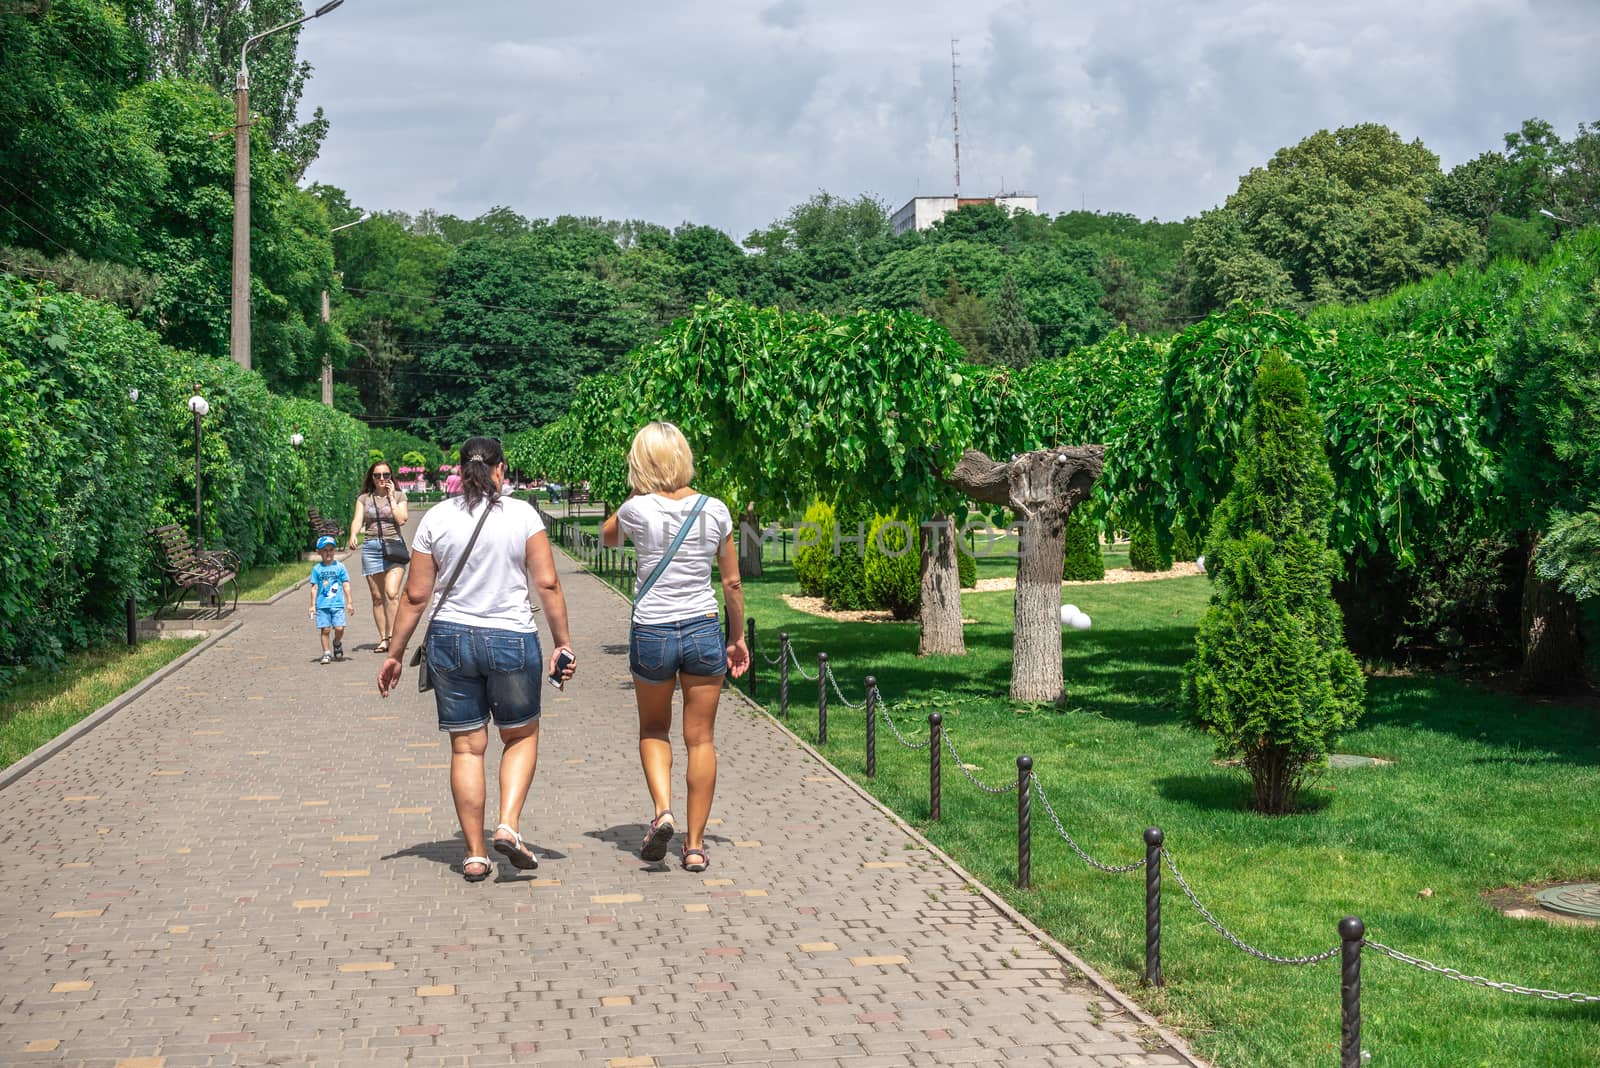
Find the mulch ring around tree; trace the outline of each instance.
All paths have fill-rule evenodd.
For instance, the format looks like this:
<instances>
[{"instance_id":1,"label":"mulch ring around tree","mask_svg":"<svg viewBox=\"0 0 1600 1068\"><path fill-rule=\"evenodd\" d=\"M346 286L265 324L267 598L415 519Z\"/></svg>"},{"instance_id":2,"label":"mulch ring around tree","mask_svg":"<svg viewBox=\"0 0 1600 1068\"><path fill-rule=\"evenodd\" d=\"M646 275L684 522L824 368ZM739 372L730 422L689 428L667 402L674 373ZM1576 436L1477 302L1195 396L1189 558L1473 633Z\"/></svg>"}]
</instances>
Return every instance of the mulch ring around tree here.
<instances>
[{"instance_id":1,"label":"mulch ring around tree","mask_svg":"<svg viewBox=\"0 0 1600 1068\"><path fill-rule=\"evenodd\" d=\"M917 619L897 620L888 610L833 610L826 607L822 598L801 596L785 593L782 598L789 607L805 613L838 622L895 623L918 623ZM977 623L976 619L964 618L960 621L965 625Z\"/></svg>"},{"instance_id":2,"label":"mulch ring around tree","mask_svg":"<svg viewBox=\"0 0 1600 1068\"><path fill-rule=\"evenodd\" d=\"M1182 577L1191 577L1205 574L1195 562L1179 562L1169 570L1156 572L1138 571L1126 568L1108 569L1101 580L1064 580L1062 586L1081 586L1149 581ZM1014 589L1016 584L1015 576L978 579L975 592L990 592Z\"/></svg>"},{"instance_id":3,"label":"mulch ring around tree","mask_svg":"<svg viewBox=\"0 0 1600 1068\"><path fill-rule=\"evenodd\" d=\"M1582 926L1600 926L1600 915L1573 914L1548 907L1539 899L1540 892L1570 887L1575 890L1582 884L1576 884L1570 879L1527 884L1484 891L1481 896L1490 905L1505 915L1521 919L1536 919L1555 924ZM1593 907L1600 908L1600 887L1596 887L1586 894L1580 891L1575 899L1593 903Z\"/></svg>"}]
</instances>

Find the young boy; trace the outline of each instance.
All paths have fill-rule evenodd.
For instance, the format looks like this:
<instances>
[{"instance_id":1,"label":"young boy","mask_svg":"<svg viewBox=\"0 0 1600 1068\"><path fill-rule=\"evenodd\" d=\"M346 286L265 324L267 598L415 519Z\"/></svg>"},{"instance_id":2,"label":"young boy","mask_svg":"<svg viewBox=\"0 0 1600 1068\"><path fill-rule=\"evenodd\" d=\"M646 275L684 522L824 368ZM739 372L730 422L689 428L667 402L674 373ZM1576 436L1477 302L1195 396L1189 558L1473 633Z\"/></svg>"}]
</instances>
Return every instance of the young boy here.
<instances>
[{"instance_id":1,"label":"young boy","mask_svg":"<svg viewBox=\"0 0 1600 1068\"><path fill-rule=\"evenodd\" d=\"M334 659L344 660L342 641L346 624L346 609L350 596L349 575L343 564L334 561L336 542L333 537L324 535L316 542L321 561L312 567L310 577L312 600L310 609L315 625L319 628L323 653L320 663L325 665Z\"/></svg>"}]
</instances>

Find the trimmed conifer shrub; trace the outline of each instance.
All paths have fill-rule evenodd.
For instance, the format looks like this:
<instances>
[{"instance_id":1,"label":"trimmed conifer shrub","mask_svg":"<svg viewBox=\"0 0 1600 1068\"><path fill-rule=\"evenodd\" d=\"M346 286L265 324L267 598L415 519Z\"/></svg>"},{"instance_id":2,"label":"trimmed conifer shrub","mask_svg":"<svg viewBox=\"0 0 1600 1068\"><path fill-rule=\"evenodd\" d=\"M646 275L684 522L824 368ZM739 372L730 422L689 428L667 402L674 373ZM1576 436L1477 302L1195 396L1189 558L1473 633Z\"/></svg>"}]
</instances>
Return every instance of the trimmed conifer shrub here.
<instances>
[{"instance_id":1,"label":"trimmed conifer shrub","mask_svg":"<svg viewBox=\"0 0 1600 1068\"><path fill-rule=\"evenodd\" d=\"M1063 578L1068 581L1097 581L1104 578L1105 568L1097 533L1093 525L1083 513L1075 511L1068 516L1066 523Z\"/></svg>"},{"instance_id":2,"label":"trimmed conifer shrub","mask_svg":"<svg viewBox=\"0 0 1600 1068\"><path fill-rule=\"evenodd\" d=\"M919 613L921 599L920 546L916 529L897 515L875 515L870 526L864 554L864 578L867 596L873 606L888 610L898 619L911 619Z\"/></svg>"},{"instance_id":3,"label":"trimmed conifer shrub","mask_svg":"<svg viewBox=\"0 0 1600 1068\"><path fill-rule=\"evenodd\" d=\"M800 540L794 555L794 572L802 593L807 596L819 597L824 595L824 583L832 556L832 545L835 511L830 503L817 499L806 509L799 535Z\"/></svg>"},{"instance_id":4,"label":"trimmed conifer shrub","mask_svg":"<svg viewBox=\"0 0 1600 1068\"><path fill-rule=\"evenodd\" d=\"M1196 560L1198 554L1184 525L1181 521L1174 525L1171 532L1172 538L1172 548L1171 555L1174 561L1191 562Z\"/></svg>"},{"instance_id":5,"label":"trimmed conifer shrub","mask_svg":"<svg viewBox=\"0 0 1600 1068\"><path fill-rule=\"evenodd\" d=\"M1218 755L1240 758L1253 784L1253 808L1266 814L1292 811L1306 779L1324 765L1326 753L1340 733L1356 724L1364 703L1364 679L1342 639L1342 615L1330 592L1340 559L1327 545L1334 486L1323 444L1321 420L1309 407L1305 375L1280 352L1272 349L1261 360L1233 486L1218 509L1205 550L1208 572L1215 582L1210 606L1198 626L1195 656L1184 668L1181 701L1192 725L1216 736Z\"/></svg>"},{"instance_id":6,"label":"trimmed conifer shrub","mask_svg":"<svg viewBox=\"0 0 1600 1068\"><path fill-rule=\"evenodd\" d=\"M1140 519L1131 532L1129 555L1129 565L1132 570L1150 572L1169 571L1173 565L1171 552L1163 549L1157 536L1153 523L1147 519Z\"/></svg>"},{"instance_id":7,"label":"trimmed conifer shrub","mask_svg":"<svg viewBox=\"0 0 1600 1068\"><path fill-rule=\"evenodd\" d=\"M957 543L957 557L959 585L963 589L971 589L976 586L977 578L977 562L975 556L968 552L964 544Z\"/></svg>"}]
</instances>

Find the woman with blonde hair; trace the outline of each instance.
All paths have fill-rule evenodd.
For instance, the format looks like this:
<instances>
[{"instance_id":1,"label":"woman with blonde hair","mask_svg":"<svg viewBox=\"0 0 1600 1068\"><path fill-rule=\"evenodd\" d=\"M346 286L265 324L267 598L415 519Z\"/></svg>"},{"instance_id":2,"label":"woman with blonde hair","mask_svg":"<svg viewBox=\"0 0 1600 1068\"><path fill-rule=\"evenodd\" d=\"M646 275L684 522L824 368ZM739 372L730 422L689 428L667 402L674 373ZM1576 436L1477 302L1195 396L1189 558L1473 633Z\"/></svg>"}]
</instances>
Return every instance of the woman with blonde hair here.
<instances>
[{"instance_id":1,"label":"woman with blonde hair","mask_svg":"<svg viewBox=\"0 0 1600 1068\"><path fill-rule=\"evenodd\" d=\"M692 451L680 429L668 422L652 422L636 433L628 455L630 497L602 526L602 544L620 548L624 535L636 547L637 567L629 650L639 715L639 753L654 812L640 849L643 860L661 861L678 829L671 807L673 753L670 737L673 693L680 685L683 692L683 733L688 753L686 826L680 854L685 870L705 871L710 862L704 836L716 783L715 719L724 675L740 676L748 669L750 655L743 640L744 610L731 515L726 505L689 487L694 472ZM719 572L731 641L726 643L710 578L714 561Z\"/></svg>"}]
</instances>

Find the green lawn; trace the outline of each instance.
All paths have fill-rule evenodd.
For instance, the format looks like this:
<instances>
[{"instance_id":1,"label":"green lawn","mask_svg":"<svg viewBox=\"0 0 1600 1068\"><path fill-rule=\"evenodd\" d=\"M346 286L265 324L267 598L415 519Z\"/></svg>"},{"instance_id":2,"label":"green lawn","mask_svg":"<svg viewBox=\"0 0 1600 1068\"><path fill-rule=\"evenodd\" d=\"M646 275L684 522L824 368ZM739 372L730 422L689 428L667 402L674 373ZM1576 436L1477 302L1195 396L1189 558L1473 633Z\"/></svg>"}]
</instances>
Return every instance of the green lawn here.
<instances>
[{"instance_id":1,"label":"green lawn","mask_svg":"<svg viewBox=\"0 0 1600 1068\"><path fill-rule=\"evenodd\" d=\"M198 644L201 639L169 639L143 642L133 649L117 644L70 656L63 670L33 676L0 696L0 768L9 766Z\"/></svg>"},{"instance_id":2,"label":"green lawn","mask_svg":"<svg viewBox=\"0 0 1600 1068\"><path fill-rule=\"evenodd\" d=\"M963 758L990 784L1013 779L1017 754L1027 752L1068 831L1108 864L1138 859L1144 826L1161 825L1172 854L1202 900L1243 939L1280 956L1309 954L1335 946L1340 916L1361 914L1371 938L1466 972L1530 986L1600 993L1600 930L1504 918L1479 896L1487 890L1539 880L1600 877L1600 839L1595 814L1600 792L1600 732L1594 712L1497 695L1441 676L1372 678L1366 719L1339 749L1388 758L1392 766L1329 771L1304 799L1309 812L1268 819L1246 812L1247 786L1239 772L1213 764L1210 742L1178 724L1176 684L1209 592L1204 578L1070 588L1065 596L1094 618L1093 630L1064 634L1069 711L1008 702L1012 594L964 594L968 657L917 659L915 624L837 624L789 609L779 595L794 591L791 568L774 563L744 589L767 654L776 655L778 631L787 630L809 671L824 649L852 701L862 700L861 678L873 673L907 735L924 736L927 711L939 709ZM927 824L927 754L904 751L880 728L878 778L864 779L864 714L831 703L829 757L1009 900L1225 1066L1333 1065L1337 1060L1340 988L1337 961L1296 969L1246 958L1208 927L1167 876L1164 887L1166 988L1143 988L1143 876L1096 873L1073 856L1036 804L1032 891L1015 890L1015 795L984 796L961 779L946 755L943 822ZM1474 988L1369 953L1364 964L1365 1046L1379 1066L1593 1065L1600 1061L1600 1005L1557 1003ZM816 737L815 684L793 677L790 725L809 740ZM776 669L759 659L761 697L776 712Z\"/></svg>"},{"instance_id":3,"label":"green lawn","mask_svg":"<svg viewBox=\"0 0 1600 1068\"><path fill-rule=\"evenodd\" d=\"M285 563L261 565L247 569L239 578L239 597L241 601L267 600L296 584L307 580L313 564L308 562L294 561ZM359 579L359 575L352 575L353 582ZM359 560L355 560L357 568L359 570Z\"/></svg>"}]
</instances>

